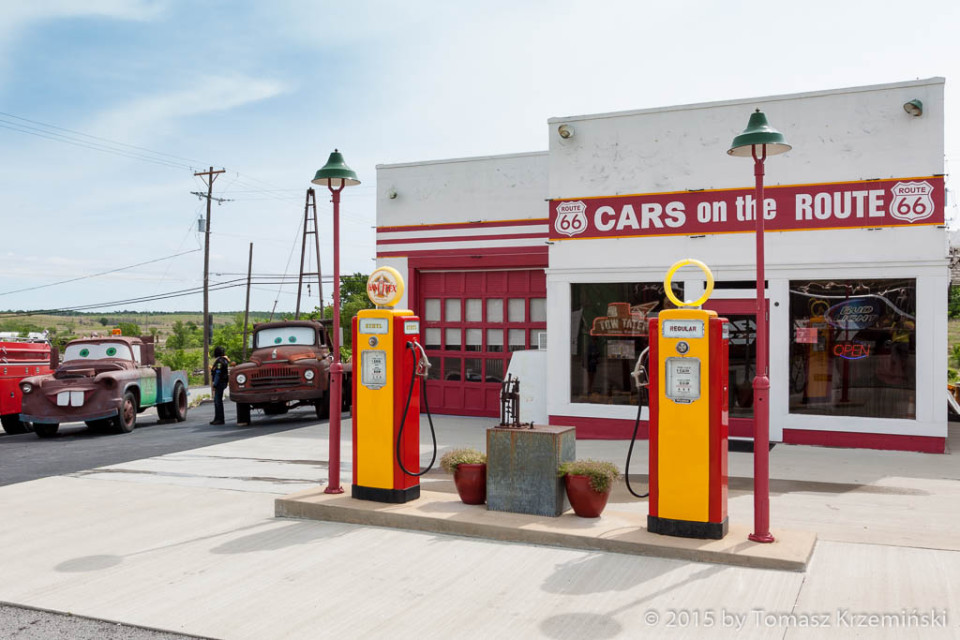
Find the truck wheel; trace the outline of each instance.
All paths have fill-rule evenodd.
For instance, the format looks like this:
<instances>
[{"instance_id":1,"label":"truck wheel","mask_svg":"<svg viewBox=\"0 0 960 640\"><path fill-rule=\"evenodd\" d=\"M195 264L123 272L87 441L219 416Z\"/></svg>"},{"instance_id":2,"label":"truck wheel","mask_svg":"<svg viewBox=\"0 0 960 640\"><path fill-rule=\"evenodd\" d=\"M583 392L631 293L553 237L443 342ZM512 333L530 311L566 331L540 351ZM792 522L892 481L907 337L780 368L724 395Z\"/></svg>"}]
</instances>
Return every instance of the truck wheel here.
<instances>
[{"instance_id":1,"label":"truck wheel","mask_svg":"<svg viewBox=\"0 0 960 640\"><path fill-rule=\"evenodd\" d=\"M175 386L173 396L173 400L170 404L169 409L172 418L179 422L183 422L187 419L188 403L187 392L183 385L178 382Z\"/></svg>"},{"instance_id":2,"label":"truck wheel","mask_svg":"<svg viewBox=\"0 0 960 640\"><path fill-rule=\"evenodd\" d=\"M173 419L172 408L172 403L166 403L162 404L158 404L156 408L159 420L169 420Z\"/></svg>"},{"instance_id":3,"label":"truck wheel","mask_svg":"<svg viewBox=\"0 0 960 640\"><path fill-rule=\"evenodd\" d=\"M120 433L127 433L132 432L136 425L137 404L135 395L128 390L124 395L118 414L114 421L115 426Z\"/></svg>"},{"instance_id":4,"label":"truck wheel","mask_svg":"<svg viewBox=\"0 0 960 640\"><path fill-rule=\"evenodd\" d=\"M8 414L0 416L0 423L7 433L12 435L25 433L27 429L26 423L21 422L19 418L19 414Z\"/></svg>"},{"instance_id":5,"label":"truck wheel","mask_svg":"<svg viewBox=\"0 0 960 640\"><path fill-rule=\"evenodd\" d=\"M264 413L268 415L280 415L288 413L288 408L285 402L277 402L275 403L270 403L264 407Z\"/></svg>"},{"instance_id":6,"label":"truck wheel","mask_svg":"<svg viewBox=\"0 0 960 640\"><path fill-rule=\"evenodd\" d=\"M315 402L315 407L317 418L321 420L328 419L329 417L329 408L330 406L329 391Z\"/></svg>"},{"instance_id":7,"label":"truck wheel","mask_svg":"<svg viewBox=\"0 0 960 640\"><path fill-rule=\"evenodd\" d=\"M34 423L34 431L39 438L49 438L53 437L57 434L59 427L59 423Z\"/></svg>"},{"instance_id":8,"label":"truck wheel","mask_svg":"<svg viewBox=\"0 0 960 640\"><path fill-rule=\"evenodd\" d=\"M249 425L250 421L251 408L250 404L244 403L236 403L236 423L240 426L244 426Z\"/></svg>"}]
</instances>

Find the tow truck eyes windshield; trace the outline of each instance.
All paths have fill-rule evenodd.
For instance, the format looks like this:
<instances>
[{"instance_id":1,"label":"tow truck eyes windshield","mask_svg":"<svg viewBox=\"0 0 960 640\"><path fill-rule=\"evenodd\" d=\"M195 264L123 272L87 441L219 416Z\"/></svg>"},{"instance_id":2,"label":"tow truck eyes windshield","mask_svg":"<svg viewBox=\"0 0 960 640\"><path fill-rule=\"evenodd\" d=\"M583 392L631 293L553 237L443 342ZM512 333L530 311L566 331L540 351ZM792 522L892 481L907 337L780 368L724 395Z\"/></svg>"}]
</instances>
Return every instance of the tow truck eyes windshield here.
<instances>
[{"instance_id":1,"label":"tow truck eyes windshield","mask_svg":"<svg viewBox=\"0 0 960 640\"><path fill-rule=\"evenodd\" d=\"M314 330L309 327L278 327L276 328L264 329L256 333L255 348L261 348L279 346L301 345L306 346L314 346L316 343L316 335Z\"/></svg>"},{"instance_id":2,"label":"tow truck eyes windshield","mask_svg":"<svg viewBox=\"0 0 960 640\"><path fill-rule=\"evenodd\" d=\"M127 344L123 343L103 343L99 344L82 344L68 345L65 350L64 355L64 361L79 360L93 360L105 358L109 358L132 359L132 354Z\"/></svg>"}]
</instances>

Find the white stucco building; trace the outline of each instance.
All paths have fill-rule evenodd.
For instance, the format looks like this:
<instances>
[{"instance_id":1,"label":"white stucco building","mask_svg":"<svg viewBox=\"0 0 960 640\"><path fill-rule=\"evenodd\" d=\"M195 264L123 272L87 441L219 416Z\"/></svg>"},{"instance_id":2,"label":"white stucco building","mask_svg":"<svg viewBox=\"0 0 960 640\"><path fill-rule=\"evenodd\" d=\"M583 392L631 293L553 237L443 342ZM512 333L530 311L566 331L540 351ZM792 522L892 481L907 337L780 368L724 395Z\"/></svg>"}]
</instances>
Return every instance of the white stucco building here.
<instances>
[{"instance_id":1,"label":"white stucco building","mask_svg":"<svg viewBox=\"0 0 960 640\"><path fill-rule=\"evenodd\" d=\"M467 415L497 415L499 385L514 350L546 348L549 422L577 425L578 437L629 438L639 405L628 374L647 340L645 320L664 307L663 276L672 263L696 257L711 266L718 286L706 305L732 320L730 385L731 437L747 437L751 434L755 279L752 160L727 156L727 148L757 107L794 147L765 163L766 289L770 325L771 441L942 452L946 437L946 309L949 274L944 209L944 79L936 79L665 108L548 119L549 150L525 154L378 166L378 264L395 266L408 279L406 304L424 319L424 342L434 363L428 388L432 410ZM689 300L705 286L701 272L684 269L673 282ZM920 115L904 110L910 100L920 103Z\"/></svg>"}]
</instances>

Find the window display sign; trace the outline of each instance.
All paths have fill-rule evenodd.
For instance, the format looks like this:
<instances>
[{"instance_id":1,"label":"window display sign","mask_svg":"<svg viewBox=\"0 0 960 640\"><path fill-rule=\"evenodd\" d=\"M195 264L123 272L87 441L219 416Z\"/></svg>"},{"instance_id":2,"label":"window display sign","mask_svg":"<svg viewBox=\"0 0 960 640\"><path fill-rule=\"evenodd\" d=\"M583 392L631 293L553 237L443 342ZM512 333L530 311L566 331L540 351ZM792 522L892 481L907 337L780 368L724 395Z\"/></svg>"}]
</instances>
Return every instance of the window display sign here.
<instances>
[{"instance_id":1,"label":"window display sign","mask_svg":"<svg viewBox=\"0 0 960 640\"><path fill-rule=\"evenodd\" d=\"M665 235L693 235L755 231L755 213L757 208L753 188L644 194L550 201L550 240ZM945 188L942 175L917 178L767 187L762 208L766 231L934 225L944 225Z\"/></svg>"},{"instance_id":2,"label":"window display sign","mask_svg":"<svg viewBox=\"0 0 960 640\"><path fill-rule=\"evenodd\" d=\"M615 359L636 360L636 355L635 342L632 340L610 340L607 344L607 357L611 359Z\"/></svg>"},{"instance_id":3,"label":"window display sign","mask_svg":"<svg viewBox=\"0 0 960 640\"><path fill-rule=\"evenodd\" d=\"M818 335L817 328L813 327L797 327L795 330L795 342L799 344L816 344L818 341Z\"/></svg>"},{"instance_id":4,"label":"window display sign","mask_svg":"<svg viewBox=\"0 0 960 640\"><path fill-rule=\"evenodd\" d=\"M824 315L825 321L835 327L847 330L857 330L869 328L876 324L882 311L882 300L870 298L855 298L835 305L829 308Z\"/></svg>"},{"instance_id":5,"label":"window display sign","mask_svg":"<svg viewBox=\"0 0 960 640\"><path fill-rule=\"evenodd\" d=\"M609 303L607 307L607 315L594 318L590 332L590 336L613 336L638 337L647 335L647 322L649 314L660 304L657 300L656 301L635 305L623 302L617 302Z\"/></svg>"}]
</instances>

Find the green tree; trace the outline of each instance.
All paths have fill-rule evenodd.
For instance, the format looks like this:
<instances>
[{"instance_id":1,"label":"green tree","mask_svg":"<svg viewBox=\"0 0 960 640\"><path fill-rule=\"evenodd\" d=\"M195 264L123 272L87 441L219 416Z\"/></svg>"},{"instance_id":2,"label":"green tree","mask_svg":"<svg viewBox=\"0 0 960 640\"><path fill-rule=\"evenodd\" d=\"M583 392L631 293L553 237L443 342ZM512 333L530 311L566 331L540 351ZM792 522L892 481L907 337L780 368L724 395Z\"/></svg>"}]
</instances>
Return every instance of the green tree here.
<instances>
[{"instance_id":1,"label":"green tree","mask_svg":"<svg viewBox=\"0 0 960 640\"><path fill-rule=\"evenodd\" d=\"M243 314L237 314L231 323L214 327L213 341L211 346L223 346L226 352L227 357L233 362L243 362ZM253 324L248 324L248 335L252 335L252 330Z\"/></svg>"},{"instance_id":2,"label":"green tree","mask_svg":"<svg viewBox=\"0 0 960 640\"><path fill-rule=\"evenodd\" d=\"M139 325L135 323L129 322L121 322L116 326L120 329L123 336L141 336L141 331Z\"/></svg>"},{"instance_id":3,"label":"green tree","mask_svg":"<svg viewBox=\"0 0 960 640\"><path fill-rule=\"evenodd\" d=\"M98 321L101 325L105 327L109 324L110 324L110 320L106 317L100 317Z\"/></svg>"},{"instance_id":4,"label":"green tree","mask_svg":"<svg viewBox=\"0 0 960 640\"><path fill-rule=\"evenodd\" d=\"M164 350L158 353L157 358L161 364L169 367L173 370L181 370L186 371L190 384L197 384L202 382L202 354L196 350L188 351L181 349L175 350ZM199 375L194 373L200 371Z\"/></svg>"}]
</instances>

